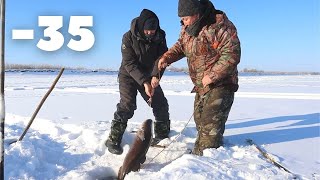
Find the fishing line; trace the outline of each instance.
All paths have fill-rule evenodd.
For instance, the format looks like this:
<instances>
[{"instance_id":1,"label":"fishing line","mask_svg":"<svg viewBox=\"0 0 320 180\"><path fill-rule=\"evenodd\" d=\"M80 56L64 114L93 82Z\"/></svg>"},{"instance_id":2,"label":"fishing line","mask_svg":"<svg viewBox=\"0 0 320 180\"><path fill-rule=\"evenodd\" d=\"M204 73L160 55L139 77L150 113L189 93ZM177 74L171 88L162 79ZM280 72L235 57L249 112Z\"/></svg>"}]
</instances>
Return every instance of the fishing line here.
<instances>
[{"instance_id":1,"label":"fishing line","mask_svg":"<svg viewBox=\"0 0 320 180\"><path fill-rule=\"evenodd\" d=\"M172 140L171 140L169 144L165 146L163 146L163 149L158 153L149 161L148 162L147 164L142 164L142 168L147 166L149 164L157 157L166 149L181 136L183 132L186 128L188 124L189 124L191 120L194 115L195 112L199 106L203 101L205 96L205 94L201 96L200 99L200 100L196 107L195 107L193 112L189 119L184 127L176 137Z\"/></svg>"}]
</instances>

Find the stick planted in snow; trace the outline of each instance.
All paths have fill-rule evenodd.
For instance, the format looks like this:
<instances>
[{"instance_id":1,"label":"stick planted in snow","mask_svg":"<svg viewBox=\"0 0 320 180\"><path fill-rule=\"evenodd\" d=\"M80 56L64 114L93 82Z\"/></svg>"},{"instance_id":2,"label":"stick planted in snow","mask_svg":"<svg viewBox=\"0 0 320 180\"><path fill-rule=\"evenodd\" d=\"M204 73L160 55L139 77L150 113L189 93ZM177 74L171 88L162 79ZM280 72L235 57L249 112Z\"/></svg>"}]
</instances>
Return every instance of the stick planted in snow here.
<instances>
[{"instance_id":1,"label":"stick planted in snow","mask_svg":"<svg viewBox=\"0 0 320 180\"><path fill-rule=\"evenodd\" d=\"M47 98L54 88L61 76L64 70L64 68L62 68L59 73L55 80L45 95L42 99L38 106L37 107L30 120L24 131L18 140L19 141L21 141L27 132L34 120L39 111ZM18 141L14 141L9 144L11 144L16 142Z\"/></svg>"},{"instance_id":2,"label":"stick planted in snow","mask_svg":"<svg viewBox=\"0 0 320 180\"><path fill-rule=\"evenodd\" d=\"M267 159L273 164L279 168L284 170L289 173L295 176L296 178L296 174L293 173L282 165L274 160L275 159L271 157L268 153L261 149L258 145L254 143L252 139L247 139L246 141L251 145L252 145Z\"/></svg>"}]
</instances>

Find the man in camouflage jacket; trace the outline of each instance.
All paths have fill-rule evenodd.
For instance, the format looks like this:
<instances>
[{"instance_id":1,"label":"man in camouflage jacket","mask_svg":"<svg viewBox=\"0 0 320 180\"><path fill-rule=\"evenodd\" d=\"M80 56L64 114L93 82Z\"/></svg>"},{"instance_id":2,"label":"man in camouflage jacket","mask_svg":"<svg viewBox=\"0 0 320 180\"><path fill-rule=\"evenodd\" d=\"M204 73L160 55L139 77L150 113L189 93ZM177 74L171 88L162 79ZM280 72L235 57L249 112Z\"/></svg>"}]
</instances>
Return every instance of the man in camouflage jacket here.
<instances>
[{"instance_id":1,"label":"man in camouflage jacket","mask_svg":"<svg viewBox=\"0 0 320 180\"><path fill-rule=\"evenodd\" d=\"M222 140L226 122L234 99L234 93L238 88L238 75L237 66L240 61L241 50L236 28L228 18L224 12L215 9L212 3L208 0L179 0L178 9L178 14L181 19L182 27L179 39L162 57L157 64L159 69L165 68L168 65L181 59L187 56L190 77L194 85L192 92L196 92L194 104L194 118L198 133L194 148L193 153L198 155L202 155L204 149L209 148L217 148L222 145Z\"/></svg>"}]
</instances>

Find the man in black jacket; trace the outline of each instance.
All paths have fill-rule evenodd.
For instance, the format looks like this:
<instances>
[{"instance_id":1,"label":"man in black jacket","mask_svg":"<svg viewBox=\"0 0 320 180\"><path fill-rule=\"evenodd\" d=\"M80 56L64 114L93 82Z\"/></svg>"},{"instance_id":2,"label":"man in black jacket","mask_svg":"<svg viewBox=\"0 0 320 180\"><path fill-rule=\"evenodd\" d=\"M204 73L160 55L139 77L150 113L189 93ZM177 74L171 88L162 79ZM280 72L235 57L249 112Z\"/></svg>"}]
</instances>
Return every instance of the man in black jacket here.
<instances>
[{"instance_id":1,"label":"man in black jacket","mask_svg":"<svg viewBox=\"0 0 320 180\"><path fill-rule=\"evenodd\" d=\"M139 17L132 20L131 25L131 29L123 35L121 51L122 53L122 63L118 73L120 96L120 101L117 105L117 109L112 120L111 129L108 139L105 143L110 153L117 154L122 154L123 150L121 146L120 146L123 134L127 126L128 119L132 118L135 110L137 109L136 102L137 91L139 91L141 95L146 102L150 102L155 118L155 122L154 126L155 136L152 143L156 143L165 138L167 138L170 130L169 110L168 103L159 84L159 77L161 77L164 71L159 72L156 60L168 49L166 44L165 33L159 26L159 20L155 13L147 9L143 9Z\"/></svg>"}]
</instances>

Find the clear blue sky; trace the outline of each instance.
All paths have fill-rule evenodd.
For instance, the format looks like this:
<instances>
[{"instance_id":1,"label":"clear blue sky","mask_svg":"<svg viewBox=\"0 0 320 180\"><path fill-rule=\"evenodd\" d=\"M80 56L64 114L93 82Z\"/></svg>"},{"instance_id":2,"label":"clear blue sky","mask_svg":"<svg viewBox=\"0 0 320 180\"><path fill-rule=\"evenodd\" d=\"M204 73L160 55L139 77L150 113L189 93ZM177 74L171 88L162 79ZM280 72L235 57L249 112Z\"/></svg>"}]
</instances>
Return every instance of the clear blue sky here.
<instances>
[{"instance_id":1,"label":"clear blue sky","mask_svg":"<svg viewBox=\"0 0 320 180\"><path fill-rule=\"evenodd\" d=\"M14 0L7 0L6 15L6 63L37 64L47 64L77 67L100 68L111 68L117 70L121 62L121 54L120 50L122 35L129 30L131 20L139 15L141 10L145 8L152 10L158 15L162 29L166 30L168 47L172 46L178 38L180 27L177 11L178 1L172 0L124 0L120 1L86 0ZM248 68L254 68L262 70L287 71L320 71L320 0L270 0L266 1L248 0L243 1L223 0L212 0L216 8L224 11L237 28L242 47L242 55L239 69ZM94 25L91 29L95 36L96 40L93 48L84 52L77 52L70 49L66 46L71 37L67 32L69 16L89 15L94 17ZM64 25L61 30L65 38L65 45L60 49L53 52L46 52L38 49L36 45L42 36L43 28L38 27L38 17L47 15L64 16ZM35 40L12 40L12 29L35 29ZM187 67L184 59L172 66L181 67Z\"/></svg>"}]
</instances>

